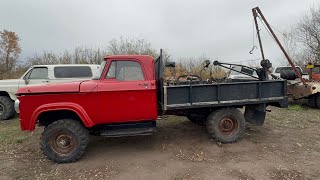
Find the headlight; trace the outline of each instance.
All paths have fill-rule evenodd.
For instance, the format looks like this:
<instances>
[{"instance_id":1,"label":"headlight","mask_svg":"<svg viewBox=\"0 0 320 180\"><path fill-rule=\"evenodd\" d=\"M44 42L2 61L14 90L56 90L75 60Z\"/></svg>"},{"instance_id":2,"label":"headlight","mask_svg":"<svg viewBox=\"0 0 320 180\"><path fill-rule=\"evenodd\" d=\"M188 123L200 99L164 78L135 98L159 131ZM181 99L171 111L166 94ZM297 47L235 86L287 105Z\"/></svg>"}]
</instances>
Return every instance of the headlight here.
<instances>
[{"instance_id":1,"label":"headlight","mask_svg":"<svg viewBox=\"0 0 320 180\"><path fill-rule=\"evenodd\" d=\"M19 107L20 105L20 101L17 99L14 104L15 111L18 113L20 112Z\"/></svg>"}]
</instances>

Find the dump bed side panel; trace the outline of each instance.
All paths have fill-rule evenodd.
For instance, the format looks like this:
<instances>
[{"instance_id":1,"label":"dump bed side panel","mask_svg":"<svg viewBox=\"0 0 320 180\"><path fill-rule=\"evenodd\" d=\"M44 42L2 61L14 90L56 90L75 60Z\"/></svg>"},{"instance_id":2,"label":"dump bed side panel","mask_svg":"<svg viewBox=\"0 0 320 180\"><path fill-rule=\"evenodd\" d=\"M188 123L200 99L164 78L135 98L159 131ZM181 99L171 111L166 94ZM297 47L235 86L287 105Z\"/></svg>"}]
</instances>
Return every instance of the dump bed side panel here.
<instances>
[{"instance_id":1,"label":"dump bed side panel","mask_svg":"<svg viewBox=\"0 0 320 180\"><path fill-rule=\"evenodd\" d=\"M221 106L243 105L250 104L280 104L277 106L283 107L287 107L287 89L286 82L281 80L277 81L260 81L240 82L228 83L206 84L189 85L179 86L164 86L164 106L165 110L181 109L186 108L208 107Z\"/></svg>"}]
</instances>

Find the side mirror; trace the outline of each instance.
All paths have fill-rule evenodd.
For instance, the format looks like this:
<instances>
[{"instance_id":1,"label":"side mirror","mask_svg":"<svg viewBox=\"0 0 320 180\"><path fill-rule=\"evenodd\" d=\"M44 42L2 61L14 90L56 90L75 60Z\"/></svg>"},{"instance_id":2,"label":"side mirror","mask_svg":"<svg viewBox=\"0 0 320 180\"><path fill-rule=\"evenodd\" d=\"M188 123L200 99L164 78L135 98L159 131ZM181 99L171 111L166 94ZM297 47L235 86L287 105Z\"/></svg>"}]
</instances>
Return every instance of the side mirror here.
<instances>
[{"instance_id":1,"label":"side mirror","mask_svg":"<svg viewBox=\"0 0 320 180\"><path fill-rule=\"evenodd\" d=\"M26 76L22 78L24 79L26 85L29 84L29 80L30 79L26 78Z\"/></svg>"}]
</instances>

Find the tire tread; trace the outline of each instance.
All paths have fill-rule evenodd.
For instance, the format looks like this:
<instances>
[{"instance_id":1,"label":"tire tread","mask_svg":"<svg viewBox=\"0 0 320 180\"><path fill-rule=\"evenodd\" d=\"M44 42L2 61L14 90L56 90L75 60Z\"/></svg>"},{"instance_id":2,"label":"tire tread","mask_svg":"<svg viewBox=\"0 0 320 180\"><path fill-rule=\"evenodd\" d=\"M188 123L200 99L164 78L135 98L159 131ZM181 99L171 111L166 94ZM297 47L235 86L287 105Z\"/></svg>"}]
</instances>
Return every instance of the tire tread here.
<instances>
[{"instance_id":1,"label":"tire tread","mask_svg":"<svg viewBox=\"0 0 320 180\"><path fill-rule=\"evenodd\" d=\"M16 113L14 109L14 103L12 99L11 101L11 98L7 96L0 96L0 103L4 106L4 110L3 114L0 115L0 120L6 120L10 119L14 117Z\"/></svg>"},{"instance_id":2,"label":"tire tread","mask_svg":"<svg viewBox=\"0 0 320 180\"><path fill-rule=\"evenodd\" d=\"M224 108L222 109L216 110L211 113L207 118L206 125L207 131L212 138L219 142L224 143L233 143L240 139L243 135L245 130L245 119L243 115L238 109L234 108ZM218 120L222 118L227 115L228 115L232 116L237 119L238 123L238 128L239 126L238 132L234 133L236 134L230 137L225 137L224 135L220 134L218 130L217 129L218 124Z\"/></svg>"},{"instance_id":3,"label":"tire tread","mask_svg":"<svg viewBox=\"0 0 320 180\"><path fill-rule=\"evenodd\" d=\"M87 130L82 124L77 121L70 119L62 119L54 122L49 125L43 132L40 139L40 148L45 156L49 159L57 163L71 163L76 161L80 159L84 153L86 149L89 142L89 135ZM60 130L62 129L66 129L73 132L77 137L79 142L78 146L75 153L70 157L65 157L61 158L54 153L52 152L51 147L47 144L47 140L50 136L50 134L56 130Z\"/></svg>"}]
</instances>

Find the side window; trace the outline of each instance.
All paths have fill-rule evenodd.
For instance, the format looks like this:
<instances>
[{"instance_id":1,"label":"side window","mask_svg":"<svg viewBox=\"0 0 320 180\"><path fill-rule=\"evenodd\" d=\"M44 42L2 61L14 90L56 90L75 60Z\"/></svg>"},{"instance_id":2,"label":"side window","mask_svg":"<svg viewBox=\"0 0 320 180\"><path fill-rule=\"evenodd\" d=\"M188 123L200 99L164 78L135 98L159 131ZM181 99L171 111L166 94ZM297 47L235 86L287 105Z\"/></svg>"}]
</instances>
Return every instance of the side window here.
<instances>
[{"instance_id":1,"label":"side window","mask_svg":"<svg viewBox=\"0 0 320 180\"><path fill-rule=\"evenodd\" d=\"M36 67L38 68L33 68L28 78L29 79L48 79L48 69L45 67Z\"/></svg>"},{"instance_id":2,"label":"side window","mask_svg":"<svg viewBox=\"0 0 320 180\"><path fill-rule=\"evenodd\" d=\"M106 78L111 79L116 79L120 81L127 81L144 80L144 77L143 72L141 66L138 62L132 61L113 61L111 64L107 74Z\"/></svg>"},{"instance_id":3,"label":"side window","mask_svg":"<svg viewBox=\"0 0 320 180\"><path fill-rule=\"evenodd\" d=\"M54 68L54 76L57 78L88 78L92 77L92 71L90 67L88 66L59 66Z\"/></svg>"}]
</instances>

